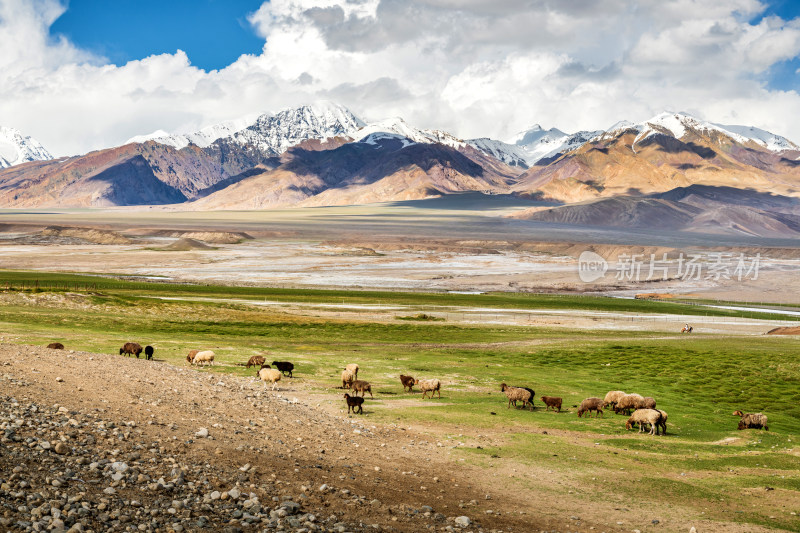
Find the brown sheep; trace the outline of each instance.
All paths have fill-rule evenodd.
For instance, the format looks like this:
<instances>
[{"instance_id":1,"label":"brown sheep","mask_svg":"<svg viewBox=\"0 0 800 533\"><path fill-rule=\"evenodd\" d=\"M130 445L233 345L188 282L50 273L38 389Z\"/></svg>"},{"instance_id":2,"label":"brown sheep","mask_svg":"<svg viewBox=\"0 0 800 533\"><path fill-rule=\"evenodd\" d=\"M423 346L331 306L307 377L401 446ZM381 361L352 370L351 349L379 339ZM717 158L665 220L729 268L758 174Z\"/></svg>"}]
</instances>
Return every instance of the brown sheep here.
<instances>
[{"instance_id":1,"label":"brown sheep","mask_svg":"<svg viewBox=\"0 0 800 533\"><path fill-rule=\"evenodd\" d=\"M257 355L249 358L248 363L247 361L246 368L248 369L252 366L257 366L259 367L265 363L265 359L263 356Z\"/></svg>"},{"instance_id":2,"label":"brown sheep","mask_svg":"<svg viewBox=\"0 0 800 533\"><path fill-rule=\"evenodd\" d=\"M599 398L595 397L591 397L583 400L580 405L577 413L579 418L586 413L590 413L591 411L595 411L595 417L603 414L603 409L604 401Z\"/></svg>"},{"instance_id":3,"label":"brown sheep","mask_svg":"<svg viewBox=\"0 0 800 533\"><path fill-rule=\"evenodd\" d=\"M354 377L354 379L358 379L359 366L358 364L352 363L347 365L346 364L345 370L346 370L352 373Z\"/></svg>"},{"instance_id":4,"label":"brown sheep","mask_svg":"<svg viewBox=\"0 0 800 533\"><path fill-rule=\"evenodd\" d=\"M192 363L194 358L200 351L195 349L193 350L192 350L188 353L186 358L187 362Z\"/></svg>"},{"instance_id":5,"label":"brown sheep","mask_svg":"<svg viewBox=\"0 0 800 533\"><path fill-rule=\"evenodd\" d=\"M363 414L363 409L362 405L364 401L364 397L351 396L345 392L344 397L348 406L348 415L352 410L353 414L356 414L356 408L359 414Z\"/></svg>"},{"instance_id":6,"label":"brown sheep","mask_svg":"<svg viewBox=\"0 0 800 533\"><path fill-rule=\"evenodd\" d=\"M516 401L523 401L523 409L527 404L532 412L533 408L532 401L532 394L530 390L516 387L510 387L503 383L501 385L501 391L504 392L508 399L508 404L507 408L511 408L512 402L516 408Z\"/></svg>"},{"instance_id":7,"label":"brown sheep","mask_svg":"<svg viewBox=\"0 0 800 533\"><path fill-rule=\"evenodd\" d=\"M132 342L126 342L123 346L119 351L119 355L125 354L126 356L135 355L138 359L143 350L142 346L140 344Z\"/></svg>"},{"instance_id":8,"label":"brown sheep","mask_svg":"<svg viewBox=\"0 0 800 533\"><path fill-rule=\"evenodd\" d=\"M542 396L541 400L546 406L546 410L550 410L548 409L551 408L557 409L559 413L562 405L562 398L558 397Z\"/></svg>"},{"instance_id":9,"label":"brown sheep","mask_svg":"<svg viewBox=\"0 0 800 533\"><path fill-rule=\"evenodd\" d=\"M656 400L651 397L644 397L643 399L637 402L635 408L638 409L656 409Z\"/></svg>"},{"instance_id":10,"label":"brown sheep","mask_svg":"<svg viewBox=\"0 0 800 533\"><path fill-rule=\"evenodd\" d=\"M410 376L400 375L400 380L403 386L404 390L405 393L407 388L409 392L413 392L414 380L414 378Z\"/></svg>"},{"instance_id":11,"label":"brown sheep","mask_svg":"<svg viewBox=\"0 0 800 533\"><path fill-rule=\"evenodd\" d=\"M366 392L370 392L371 398L374 398L373 394L371 390L371 386L369 382L359 380L355 380L350 383L350 388L356 393L361 392L362 397L364 397Z\"/></svg>"},{"instance_id":12,"label":"brown sheep","mask_svg":"<svg viewBox=\"0 0 800 533\"><path fill-rule=\"evenodd\" d=\"M761 413L744 413L739 410L733 412L733 415L742 417L741 418L738 425L738 430L749 429L763 429L768 431L768 421L767 417Z\"/></svg>"},{"instance_id":13,"label":"brown sheep","mask_svg":"<svg viewBox=\"0 0 800 533\"><path fill-rule=\"evenodd\" d=\"M64 346L62 343L58 342L55 342L48 345L47 344L47 348L52 349L64 350Z\"/></svg>"}]
</instances>

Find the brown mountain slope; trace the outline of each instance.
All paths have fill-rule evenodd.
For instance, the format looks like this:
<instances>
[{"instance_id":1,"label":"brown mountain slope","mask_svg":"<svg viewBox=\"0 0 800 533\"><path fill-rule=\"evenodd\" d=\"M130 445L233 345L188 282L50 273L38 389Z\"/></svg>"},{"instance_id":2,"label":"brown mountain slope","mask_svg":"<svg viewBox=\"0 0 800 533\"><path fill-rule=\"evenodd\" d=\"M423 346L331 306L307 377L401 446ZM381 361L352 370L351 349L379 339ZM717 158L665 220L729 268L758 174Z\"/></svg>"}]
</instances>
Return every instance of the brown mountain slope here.
<instances>
[{"instance_id":1,"label":"brown mountain slope","mask_svg":"<svg viewBox=\"0 0 800 533\"><path fill-rule=\"evenodd\" d=\"M742 191L695 186L687 189L678 189L652 197L639 197L621 196L599 199L547 209L536 208L513 214L513 218L587 227L605 226L631 229L677 231L718 234L734 234L767 237L797 237L800 233L800 215L791 213L799 203L797 199L765 194L753 191Z\"/></svg>"},{"instance_id":2,"label":"brown mountain slope","mask_svg":"<svg viewBox=\"0 0 800 533\"><path fill-rule=\"evenodd\" d=\"M568 202L586 201L595 198L631 194L651 194L696 184L752 189L762 191L773 191L787 195L796 195L800 189L800 165L780 154L775 154L754 144L742 145L723 135L690 131L680 139L663 133L652 132L642 140L637 129L623 129L583 146L547 166L535 166L524 173L513 188L515 192Z\"/></svg>"},{"instance_id":3,"label":"brown mountain slope","mask_svg":"<svg viewBox=\"0 0 800 533\"><path fill-rule=\"evenodd\" d=\"M293 148L281 156L281 165L274 170L249 177L231 186L192 203L195 209L251 209L295 205L339 205L386 201L417 199L448 193L466 191L504 192L514 179L515 171L494 160L484 161L485 156L474 150L464 152L439 144L408 144L396 138L388 138L372 143L349 143L332 150L320 151Z\"/></svg>"}]
</instances>

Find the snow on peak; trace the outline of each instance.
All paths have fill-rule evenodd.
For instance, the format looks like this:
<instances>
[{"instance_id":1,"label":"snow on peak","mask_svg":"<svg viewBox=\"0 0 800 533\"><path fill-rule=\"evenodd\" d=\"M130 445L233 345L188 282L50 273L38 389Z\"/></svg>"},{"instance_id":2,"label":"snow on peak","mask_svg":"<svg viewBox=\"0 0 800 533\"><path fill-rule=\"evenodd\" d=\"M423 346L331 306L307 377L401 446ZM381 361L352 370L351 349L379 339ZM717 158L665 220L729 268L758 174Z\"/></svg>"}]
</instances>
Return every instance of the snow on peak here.
<instances>
[{"instance_id":1,"label":"snow on peak","mask_svg":"<svg viewBox=\"0 0 800 533\"><path fill-rule=\"evenodd\" d=\"M350 112L346 107L330 102L318 102L313 104L284 110L274 115L266 114L259 117L253 124L231 136L233 142L244 145L251 145L265 153L280 154L289 148L309 139L324 139L338 136L343 137L356 137L359 129L365 125L363 121Z\"/></svg>"},{"instance_id":2,"label":"snow on peak","mask_svg":"<svg viewBox=\"0 0 800 533\"><path fill-rule=\"evenodd\" d=\"M401 149L416 143L404 135L382 131L377 131L368 134L357 142L361 143L373 145L377 147L383 144L382 141L398 141L402 143Z\"/></svg>"},{"instance_id":3,"label":"snow on peak","mask_svg":"<svg viewBox=\"0 0 800 533\"><path fill-rule=\"evenodd\" d=\"M601 140L616 136L626 130L634 129L638 132L633 145L653 135L660 134L672 136L677 139L681 139L691 134L706 137L712 134L721 134L740 144L753 143L774 152L780 152L788 150L800 150L796 144L783 137L755 127L718 124L702 120L683 112L676 113L664 112L646 121L636 124L625 122L618 123L597 138Z\"/></svg>"},{"instance_id":4,"label":"snow on peak","mask_svg":"<svg viewBox=\"0 0 800 533\"><path fill-rule=\"evenodd\" d=\"M399 116L370 123L361 128L356 133L355 137L359 139L363 139L376 133L382 133L395 135L403 137L415 143L426 144L441 144L455 148L460 148L468 144L463 141L446 132L439 130L423 130L415 128L407 123Z\"/></svg>"},{"instance_id":5,"label":"snow on peak","mask_svg":"<svg viewBox=\"0 0 800 533\"><path fill-rule=\"evenodd\" d=\"M178 149L182 149L190 144L194 144L202 148L205 148L220 138L229 137L254 123L255 117L251 116L208 126L196 132L185 134L170 134L162 130L158 130L150 134L132 137L123 144L138 143L143 143L147 141L154 141L160 144L168 145Z\"/></svg>"},{"instance_id":6,"label":"snow on peak","mask_svg":"<svg viewBox=\"0 0 800 533\"><path fill-rule=\"evenodd\" d=\"M36 140L29 136L23 136L21 132L14 128L8 127L0 126L0 168L5 168L19 164L32 161L53 159L53 156Z\"/></svg>"},{"instance_id":7,"label":"snow on peak","mask_svg":"<svg viewBox=\"0 0 800 533\"><path fill-rule=\"evenodd\" d=\"M556 128L552 128L548 130L544 130L539 124L536 124L527 130L519 133L509 142L518 146L527 147L539 143L542 139L546 139L546 142L550 142L556 139L560 139L569 135Z\"/></svg>"}]
</instances>

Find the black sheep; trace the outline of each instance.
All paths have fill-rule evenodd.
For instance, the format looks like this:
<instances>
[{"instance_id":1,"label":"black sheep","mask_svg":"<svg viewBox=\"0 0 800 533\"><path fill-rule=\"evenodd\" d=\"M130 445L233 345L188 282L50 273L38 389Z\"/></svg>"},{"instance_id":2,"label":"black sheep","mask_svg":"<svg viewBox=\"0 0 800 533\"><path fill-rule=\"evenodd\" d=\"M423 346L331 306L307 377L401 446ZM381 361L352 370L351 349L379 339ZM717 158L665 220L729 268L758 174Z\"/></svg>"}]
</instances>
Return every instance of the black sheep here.
<instances>
[{"instance_id":1,"label":"black sheep","mask_svg":"<svg viewBox=\"0 0 800 533\"><path fill-rule=\"evenodd\" d=\"M148 345L144 349L146 357L146 360L151 360L153 359L154 349L152 346Z\"/></svg>"},{"instance_id":2,"label":"black sheep","mask_svg":"<svg viewBox=\"0 0 800 533\"><path fill-rule=\"evenodd\" d=\"M358 413L363 414L363 409L362 405L364 401L364 398L356 396L351 396L345 392L344 397L346 400L348 407L348 415L352 409L353 414L356 414L356 408L358 409Z\"/></svg>"},{"instance_id":3,"label":"black sheep","mask_svg":"<svg viewBox=\"0 0 800 533\"><path fill-rule=\"evenodd\" d=\"M289 362L284 362L272 361L272 365L279 370L283 374L293 378L292 373L294 367L293 363Z\"/></svg>"}]
</instances>

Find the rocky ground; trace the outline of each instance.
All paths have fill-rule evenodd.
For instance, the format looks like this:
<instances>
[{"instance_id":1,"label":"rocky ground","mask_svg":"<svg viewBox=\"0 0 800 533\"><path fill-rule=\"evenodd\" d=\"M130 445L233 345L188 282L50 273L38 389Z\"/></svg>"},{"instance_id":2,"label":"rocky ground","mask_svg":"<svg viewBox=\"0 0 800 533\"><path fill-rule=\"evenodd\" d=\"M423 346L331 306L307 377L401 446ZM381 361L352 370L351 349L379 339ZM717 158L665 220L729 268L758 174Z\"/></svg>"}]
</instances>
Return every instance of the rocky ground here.
<instances>
[{"instance_id":1,"label":"rocky ground","mask_svg":"<svg viewBox=\"0 0 800 533\"><path fill-rule=\"evenodd\" d=\"M0 531L192 531L202 529L226 531L356 532L369 531L459 531L470 532L529 531L552 528L548 521L517 510L520 502L486 492L498 488L483 482L473 469L454 469L441 444L400 425L380 427L330 411L285 385L282 392L266 391L251 379L218 375L156 362L114 356L6 344L0 346ZM477 509L498 496L494 510Z\"/></svg>"}]
</instances>

